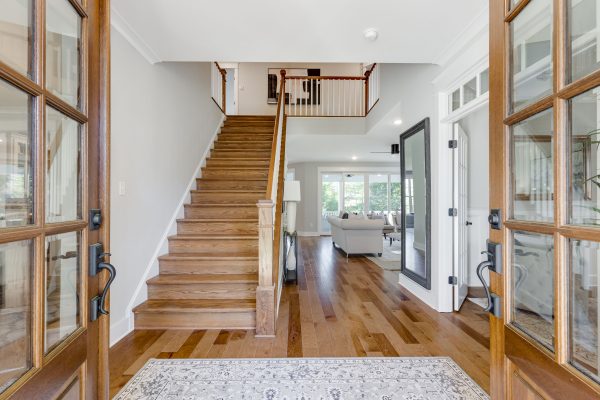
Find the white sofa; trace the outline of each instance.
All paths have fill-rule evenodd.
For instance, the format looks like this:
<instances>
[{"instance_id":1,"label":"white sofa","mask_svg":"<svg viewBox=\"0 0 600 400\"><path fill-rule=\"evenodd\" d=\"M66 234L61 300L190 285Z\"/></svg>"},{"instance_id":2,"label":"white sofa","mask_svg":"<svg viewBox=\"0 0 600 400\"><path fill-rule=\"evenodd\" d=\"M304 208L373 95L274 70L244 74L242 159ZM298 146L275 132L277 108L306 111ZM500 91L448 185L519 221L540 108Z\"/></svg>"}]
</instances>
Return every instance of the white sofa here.
<instances>
[{"instance_id":1,"label":"white sofa","mask_svg":"<svg viewBox=\"0 0 600 400\"><path fill-rule=\"evenodd\" d=\"M341 248L347 255L352 254L361 254L372 253L380 256L383 252L383 244L382 235L385 221L382 219L375 219L373 220L360 218L350 219L345 219L335 216L328 216L327 220L331 226L333 244Z\"/></svg>"}]
</instances>

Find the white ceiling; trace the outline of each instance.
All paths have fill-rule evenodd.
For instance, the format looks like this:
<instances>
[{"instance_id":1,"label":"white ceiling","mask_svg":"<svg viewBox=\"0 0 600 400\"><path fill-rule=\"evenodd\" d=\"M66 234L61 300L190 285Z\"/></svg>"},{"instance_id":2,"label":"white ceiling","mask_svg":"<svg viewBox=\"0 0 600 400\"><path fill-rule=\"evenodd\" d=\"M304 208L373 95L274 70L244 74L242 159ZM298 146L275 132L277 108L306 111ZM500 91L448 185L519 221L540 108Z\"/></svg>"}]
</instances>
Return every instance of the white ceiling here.
<instances>
[{"instance_id":1,"label":"white ceiling","mask_svg":"<svg viewBox=\"0 0 600 400\"><path fill-rule=\"evenodd\" d=\"M442 53L487 5L487 0L305 0L299 1L275 0L112 0L113 21L119 21L121 30L127 30L129 38L134 40L153 61L200 61L269 62L375 62L398 63L435 63ZM364 40L363 33L366 28L377 28L380 37L375 43Z\"/></svg>"}]
</instances>

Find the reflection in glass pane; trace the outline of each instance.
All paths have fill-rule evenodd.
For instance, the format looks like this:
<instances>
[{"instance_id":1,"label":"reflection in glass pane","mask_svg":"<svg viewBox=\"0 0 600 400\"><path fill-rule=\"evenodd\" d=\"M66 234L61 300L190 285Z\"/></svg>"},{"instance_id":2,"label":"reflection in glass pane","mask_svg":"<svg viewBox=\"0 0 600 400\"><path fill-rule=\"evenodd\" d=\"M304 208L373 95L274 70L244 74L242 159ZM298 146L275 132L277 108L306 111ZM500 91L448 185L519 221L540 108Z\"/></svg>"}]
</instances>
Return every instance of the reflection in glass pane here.
<instances>
[{"instance_id":1,"label":"reflection in glass pane","mask_svg":"<svg viewBox=\"0 0 600 400\"><path fill-rule=\"evenodd\" d=\"M554 348L554 273L553 262L554 250L553 237L549 235L523 232L513 232L512 276L513 298L512 305L513 309L512 324L550 349Z\"/></svg>"},{"instance_id":2,"label":"reflection in glass pane","mask_svg":"<svg viewBox=\"0 0 600 400\"><path fill-rule=\"evenodd\" d=\"M460 100L460 89L458 89L454 91L451 96L451 111L454 111L461 107Z\"/></svg>"},{"instance_id":3,"label":"reflection in glass pane","mask_svg":"<svg viewBox=\"0 0 600 400\"><path fill-rule=\"evenodd\" d=\"M510 24L511 50L510 59L511 97L511 112L516 111L551 93L553 88L552 57L552 10L553 2L549 0L532 0L515 18Z\"/></svg>"},{"instance_id":4,"label":"reflection in glass pane","mask_svg":"<svg viewBox=\"0 0 600 400\"><path fill-rule=\"evenodd\" d=\"M402 255L405 269L427 280L427 232L429 228L427 222L428 205L426 151L426 131L423 129L405 138L401 137L401 167L404 183L405 205L402 217L402 226L405 234L403 238L402 249L406 253Z\"/></svg>"},{"instance_id":5,"label":"reflection in glass pane","mask_svg":"<svg viewBox=\"0 0 600 400\"><path fill-rule=\"evenodd\" d=\"M0 227L10 227L26 225L33 223L33 182L32 159L32 124L31 119L33 102L30 96L0 79Z\"/></svg>"},{"instance_id":6,"label":"reflection in glass pane","mask_svg":"<svg viewBox=\"0 0 600 400\"><path fill-rule=\"evenodd\" d=\"M68 0L46 0L46 83L47 89L74 107L79 106L80 94L80 63L81 29L81 18Z\"/></svg>"},{"instance_id":7,"label":"reflection in glass pane","mask_svg":"<svg viewBox=\"0 0 600 400\"><path fill-rule=\"evenodd\" d=\"M0 393L2 392L32 367L32 332L31 328L32 304L31 296L32 278L32 240L16 242L0 245Z\"/></svg>"},{"instance_id":8,"label":"reflection in glass pane","mask_svg":"<svg viewBox=\"0 0 600 400\"><path fill-rule=\"evenodd\" d=\"M599 147L600 141L600 98L600 88L596 88L572 99L569 103L570 141L571 148L570 177L570 194L571 198L570 211L570 222L574 224L600 225L600 151Z\"/></svg>"},{"instance_id":9,"label":"reflection in glass pane","mask_svg":"<svg viewBox=\"0 0 600 400\"><path fill-rule=\"evenodd\" d=\"M24 75L32 77L32 52L33 36L32 29L33 9L33 0L2 0L0 3L1 14L0 12L0 60Z\"/></svg>"},{"instance_id":10,"label":"reflection in glass pane","mask_svg":"<svg viewBox=\"0 0 600 400\"><path fill-rule=\"evenodd\" d=\"M81 195L80 190L80 171L81 167L80 150L80 127L78 123L52 108L47 107L46 124L46 221L50 223L76 220L81 217L80 206Z\"/></svg>"},{"instance_id":11,"label":"reflection in glass pane","mask_svg":"<svg viewBox=\"0 0 600 400\"><path fill-rule=\"evenodd\" d=\"M480 95L481 95L488 92L489 90L489 69L485 69L480 75Z\"/></svg>"},{"instance_id":12,"label":"reflection in glass pane","mask_svg":"<svg viewBox=\"0 0 600 400\"><path fill-rule=\"evenodd\" d=\"M553 195L553 112L551 108L525 120L511 127L511 159L512 193L513 202L512 213L514 219L547 222L552 221L554 212Z\"/></svg>"},{"instance_id":13,"label":"reflection in glass pane","mask_svg":"<svg viewBox=\"0 0 600 400\"><path fill-rule=\"evenodd\" d=\"M598 275L600 271L600 243L578 240L570 240L571 259L570 282L570 328L569 333L570 361L575 367L600 380L600 369L599 348L600 344L598 332L599 324L599 312Z\"/></svg>"},{"instance_id":14,"label":"reflection in glass pane","mask_svg":"<svg viewBox=\"0 0 600 400\"><path fill-rule=\"evenodd\" d=\"M473 78L464 85L463 86L463 104L466 104L473 100L477 97L477 79Z\"/></svg>"},{"instance_id":15,"label":"reflection in glass pane","mask_svg":"<svg viewBox=\"0 0 600 400\"><path fill-rule=\"evenodd\" d=\"M365 190L364 183L364 175L356 175L348 174L344 176L344 211L351 213L359 214L364 212L364 194Z\"/></svg>"},{"instance_id":16,"label":"reflection in glass pane","mask_svg":"<svg viewBox=\"0 0 600 400\"><path fill-rule=\"evenodd\" d=\"M376 175L369 175L369 212L372 213L382 214L388 212L388 174L378 174Z\"/></svg>"},{"instance_id":17,"label":"reflection in glass pane","mask_svg":"<svg viewBox=\"0 0 600 400\"><path fill-rule=\"evenodd\" d=\"M600 4L598 0L568 0L568 15L571 64L571 70L570 83L596 70L600 67L600 58L598 22L599 21L598 11Z\"/></svg>"},{"instance_id":18,"label":"reflection in glass pane","mask_svg":"<svg viewBox=\"0 0 600 400\"><path fill-rule=\"evenodd\" d=\"M44 349L46 353L57 344L64 340L80 326L79 294L80 280L80 234L76 231L47 237L45 245L46 275L45 324L46 328L45 332Z\"/></svg>"},{"instance_id":19,"label":"reflection in glass pane","mask_svg":"<svg viewBox=\"0 0 600 400\"><path fill-rule=\"evenodd\" d=\"M342 176L341 174L322 174L321 201L321 232L331 232L331 227L327 219L328 216L339 216L341 209L340 201Z\"/></svg>"}]
</instances>

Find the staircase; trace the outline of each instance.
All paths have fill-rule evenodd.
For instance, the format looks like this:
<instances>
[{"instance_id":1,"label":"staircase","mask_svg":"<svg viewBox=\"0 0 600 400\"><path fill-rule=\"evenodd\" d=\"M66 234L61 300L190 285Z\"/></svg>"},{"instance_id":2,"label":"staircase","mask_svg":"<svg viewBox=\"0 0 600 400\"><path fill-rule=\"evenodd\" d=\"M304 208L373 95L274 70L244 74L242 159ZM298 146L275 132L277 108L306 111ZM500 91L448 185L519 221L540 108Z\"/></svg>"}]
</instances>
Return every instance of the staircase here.
<instances>
[{"instance_id":1,"label":"staircase","mask_svg":"<svg viewBox=\"0 0 600 400\"><path fill-rule=\"evenodd\" d=\"M258 285L258 217L257 201L265 197L270 163L275 117L265 116L229 116L215 141L213 150L202 171L202 177L197 180L197 190L191 191L191 203L185 205L184 218L177 221L177 234L169 238L169 253L159 258L159 275L148 280L148 300L134 309L136 329L253 329L256 325L256 289Z\"/></svg>"}]
</instances>

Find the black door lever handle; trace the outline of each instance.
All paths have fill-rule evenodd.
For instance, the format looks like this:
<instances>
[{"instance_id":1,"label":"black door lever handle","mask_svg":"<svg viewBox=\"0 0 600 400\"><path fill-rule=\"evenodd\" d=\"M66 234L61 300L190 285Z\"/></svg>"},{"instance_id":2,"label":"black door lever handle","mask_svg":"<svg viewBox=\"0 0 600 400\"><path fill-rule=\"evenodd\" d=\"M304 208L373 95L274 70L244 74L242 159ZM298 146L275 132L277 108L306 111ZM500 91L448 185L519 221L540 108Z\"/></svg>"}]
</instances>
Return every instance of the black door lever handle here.
<instances>
[{"instance_id":1,"label":"black door lever handle","mask_svg":"<svg viewBox=\"0 0 600 400\"><path fill-rule=\"evenodd\" d=\"M489 268L493 265L492 262L488 261L482 261L478 266L476 270L477 275L481 282L482 282L486 295L488 302L488 304L484 311L488 312L492 309L493 305L491 293L487 283L484 278L483 275L483 271L485 268Z\"/></svg>"},{"instance_id":2,"label":"black door lever handle","mask_svg":"<svg viewBox=\"0 0 600 400\"><path fill-rule=\"evenodd\" d=\"M107 315L110 313L105 309L106 300L108 293L108 291L113 282L116 277L116 268L112 264L105 262L101 262L97 265L99 270L107 270L109 274L109 278L103 290L99 300L98 311L102 314Z\"/></svg>"}]
</instances>

